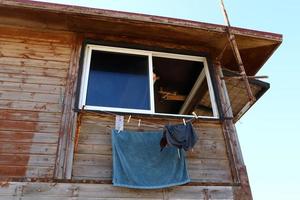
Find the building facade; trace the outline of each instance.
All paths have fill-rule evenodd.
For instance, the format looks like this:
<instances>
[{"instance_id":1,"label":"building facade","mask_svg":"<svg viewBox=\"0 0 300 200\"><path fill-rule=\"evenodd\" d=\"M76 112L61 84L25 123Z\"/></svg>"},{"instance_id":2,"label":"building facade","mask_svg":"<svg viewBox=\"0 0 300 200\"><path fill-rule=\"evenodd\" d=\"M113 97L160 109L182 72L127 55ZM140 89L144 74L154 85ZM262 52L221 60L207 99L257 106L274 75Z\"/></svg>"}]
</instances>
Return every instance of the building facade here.
<instances>
[{"instance_id":1,"label":"building facade","mask_svg":"<svg viewBox=\"0 0 300 200\"><path fill-rule=\"evenodd\" d=\"M238 78L239 72L234 55L228 43L227 27L219 25L154 16L105 10L18 0L0 0L0 195L0 199L206 199L252 199L246 168L244 163L234 123L251 107L243 80ZM116 115L123 116L125 130L160 130L164 125L181 123L185 120L193 119L193 126L198 134L199 140L193 150L187 153L188 169L192 182L181 186L152 190L130 189L112 186L112 162L111 131L115 126ZM281 43L282 35L238 28L232 28L245 66L245 71L248 76L254 76ZM249 83L257 101L269 87L269 84L252 78Z\"/></svg>"}]
</instances>

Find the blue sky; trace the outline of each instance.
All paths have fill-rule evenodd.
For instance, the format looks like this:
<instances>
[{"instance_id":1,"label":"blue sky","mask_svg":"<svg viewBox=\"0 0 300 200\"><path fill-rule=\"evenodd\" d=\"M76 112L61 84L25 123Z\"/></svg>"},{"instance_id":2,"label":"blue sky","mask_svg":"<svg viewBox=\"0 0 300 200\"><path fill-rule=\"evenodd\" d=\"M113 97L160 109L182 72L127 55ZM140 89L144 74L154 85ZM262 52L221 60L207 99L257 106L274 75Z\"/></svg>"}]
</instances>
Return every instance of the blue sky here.
<instances>
[{"instance_id":1,"label":"blue sky","mask_svg":"<svg viewBox=\"0 0 300 200\"><path fill-rule=\"evenodd\" d=\"M300 129L298 125L300 122L300 84L297 79L300 79L300 70L298 58L300 57L300 26L298 21L300 20L300 0L287 0L283 1L275 0L266 0L262 1L256 0L245 0L233 1L225 0L226 7L228 11L230 19L232 25L247 28L283 34L284 39L283 43L264 66L258 75L269 75L268 83L271 83L271 88L237 124L238 133L243 153L244 158L247 168L253 195L255 200L300 200ZM107 0L58 0L47 1L54 2L100 8L126 11L194 20L211 23L224 24L223 16L220 9L219 0L212 0L208 1L200 0L188 0L184 1L180 0Z\"/></svg>"}]
</instances>

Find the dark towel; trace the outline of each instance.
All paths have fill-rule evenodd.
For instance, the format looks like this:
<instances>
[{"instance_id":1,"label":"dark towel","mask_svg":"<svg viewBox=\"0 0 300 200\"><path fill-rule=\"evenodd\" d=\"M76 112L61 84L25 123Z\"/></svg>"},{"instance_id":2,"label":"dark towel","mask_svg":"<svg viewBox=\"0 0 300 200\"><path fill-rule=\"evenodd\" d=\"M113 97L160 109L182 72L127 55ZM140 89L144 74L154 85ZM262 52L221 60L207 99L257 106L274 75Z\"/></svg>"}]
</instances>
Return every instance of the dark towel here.
<instances>
[{"instance_id":1,"label":"dark towel","mask_svg":"<svg viewBox=\"0 0 300 200\"><path fill-rule=\"evenodd\" d=\"M197 135L194 130L192 125L189 121L186 125L182 124L172 125L166 125L164 129L163 136L160 142L161 150L167 145L176 147L180 149L182 148L186 151L187 151L193 147L197 141L198 140Z\"/></svg>"},{"instance_id":2,"label":"dark towel","mask_svg":"<svg viewBox=\"0 0 300 200\"><path fill-rule=\"evenodd\" d=\"M117 130L112 130L112 137L113 159L113 186L119 186L133 188L150 189L161 188L184 184L190 181L188 176L185 158L185 152L180 150L180 156L179 158L177 148L171 147L166 148L163 152L161 152L159 143L162 136L162 132L133 132L121 131L119 134Z\"/></svg>"}]
</instances>

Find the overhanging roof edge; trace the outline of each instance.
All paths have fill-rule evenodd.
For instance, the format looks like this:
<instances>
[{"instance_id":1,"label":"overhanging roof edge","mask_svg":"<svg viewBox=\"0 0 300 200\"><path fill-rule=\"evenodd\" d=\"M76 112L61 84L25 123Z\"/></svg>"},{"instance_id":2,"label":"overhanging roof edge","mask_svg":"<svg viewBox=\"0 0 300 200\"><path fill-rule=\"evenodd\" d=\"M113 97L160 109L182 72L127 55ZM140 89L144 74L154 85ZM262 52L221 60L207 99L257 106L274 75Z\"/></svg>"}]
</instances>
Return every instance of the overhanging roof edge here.
<instances>
[{"instance_id":1,"label":"overhanging roof edge","mask_svg":"<svg viewBox=\"0 0 300 200\"><path fill-rule=\"evenodd\" d=\"M97 16L127 20L139 21L144 22L170 25L175 26L179 26L189 28L193 28L216 32L225 33L227 27L223 25L208 23L201 22L189 20L158 16L120 11L108 10L104 9L92 8L70 5L57 4L44 2L40 2L28 0L0 0L0 7L9 7L22 8L42 10L52 12L62 13L69 14L75 14L93 16ZM232 27L233 33L239 35L264 39L277 41L278 42L282 42L282 35L276 33L266 32L236 27Z\"/></svg>"}]
</instances>

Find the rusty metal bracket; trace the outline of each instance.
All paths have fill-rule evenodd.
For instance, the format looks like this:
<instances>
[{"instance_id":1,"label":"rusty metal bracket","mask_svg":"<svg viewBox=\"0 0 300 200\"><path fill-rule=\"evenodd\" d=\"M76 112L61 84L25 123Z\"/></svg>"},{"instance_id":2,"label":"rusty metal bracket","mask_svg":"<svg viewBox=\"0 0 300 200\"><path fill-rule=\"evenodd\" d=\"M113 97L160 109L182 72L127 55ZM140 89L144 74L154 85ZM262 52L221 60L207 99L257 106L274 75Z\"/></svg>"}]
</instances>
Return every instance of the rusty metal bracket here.
<instances>
[{"instance_id":1,"label":"rusty metal bracket","mask_svg":"<svg viewBox=\"0 0 300 200\"><path fill-rule=\"evenodd\" d=\"M74 144L75 142L74 148L74 152L76 153L78 149L78 145L80 133L82 118L83 113L84 109L85 106L83 105L81 109L78 113L77 117L76 128L75 139Z\"/></svg>"}]
</instances>

